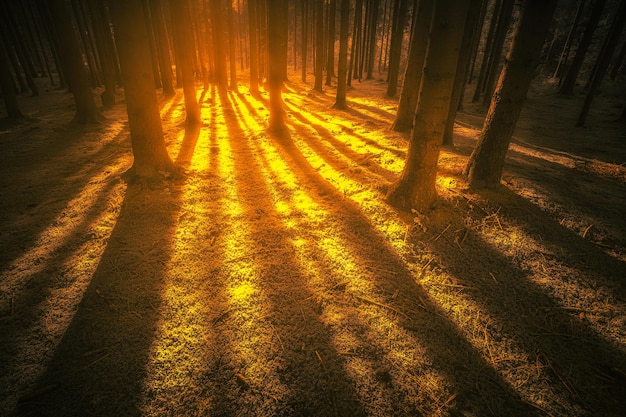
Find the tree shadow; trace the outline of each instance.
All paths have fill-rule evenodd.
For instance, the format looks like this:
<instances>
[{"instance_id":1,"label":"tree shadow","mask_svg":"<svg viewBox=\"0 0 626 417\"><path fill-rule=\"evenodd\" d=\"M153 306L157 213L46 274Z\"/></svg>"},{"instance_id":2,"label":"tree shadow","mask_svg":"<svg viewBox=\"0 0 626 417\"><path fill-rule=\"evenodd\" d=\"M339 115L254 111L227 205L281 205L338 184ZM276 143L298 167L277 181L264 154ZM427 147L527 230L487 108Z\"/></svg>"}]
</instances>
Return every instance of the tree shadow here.
<instances>
[{"instance_id":1,"label":"tree shadow","mask_svg":"<svg viewBox=\"0 0 626 417\"><path fill-rule=\"evenodd\" d=\"M71 321L41 377L28 396L22 398L17 410L17 415L141 415L140 405L146 366L158 319L166 263L170 256L172 238L176 225L177 205L163 195L163 190L144 190L141 184L128 186L120 213L105 250Z\"/></svg>"}]
</instances>

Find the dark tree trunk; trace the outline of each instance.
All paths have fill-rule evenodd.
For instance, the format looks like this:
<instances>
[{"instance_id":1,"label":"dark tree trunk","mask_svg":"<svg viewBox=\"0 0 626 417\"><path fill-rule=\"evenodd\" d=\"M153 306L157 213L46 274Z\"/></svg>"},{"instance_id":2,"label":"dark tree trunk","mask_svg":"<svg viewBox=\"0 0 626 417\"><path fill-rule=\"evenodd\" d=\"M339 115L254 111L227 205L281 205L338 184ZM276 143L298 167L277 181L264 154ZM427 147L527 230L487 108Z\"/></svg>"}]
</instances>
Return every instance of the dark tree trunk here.
<instances>
[{"instance_id":1,"label":"dark tree trunk","mask_svg":"<svg viewBox=\"0 0 626 417\"><path fill-rule=\"evenodd\" d=\"M164 96L173 96L175 93L172 68L170 48L168 37L168 33L163 14L162 0L149 0L154 28L154 31L157 51L161 73L161 79Z\"/></svg>"},{"instance_id":2,"label":"dark tree trunk","mask_svg":"<svg viewBox=\"0 0 626 417\"><path fill-rule=\"evenodd\" d=\"M474 38L474 41L472 45L471 57L471 61L469 64L469 73L467 79L467 84L471 84L473 80L473 75L477 59L478 51L480 43L482 36L483 27L485 22L486 11L490 0L486 0L482 2L480 14L479 21Z\"/></svg>"},{"instance_id":3,"label":"dark tree trunk","mask_svg":"<svg viewBox=\"0 0 626 417\"><path fill-rule=\"evenodd\" d=\"M341 0L340 9L340 43L338 67L338 75L336 99L334 106L334 108L341 109L347 108L346 96L347 86L347 55L349 30L350 8L350 0Z\"/></svg>"},{"instance_id":4,"label":"dark tree trunk","mask_svg":"<svg viewBox=\"0 0 626 417\"><path fill-rule=\"evenodd\" d=\"M111 46L112 41L108 17L106 16L103 2L96 0L90 0L90 8L95 38L97 45L97 49L100 56L100 61L102 64L103 77L105 89L101 96L102 103L106 107L115 105L115 97L117 84L114 63L114 52Z\"/></svg>"},{"instance_id":5,"label":"dark tree trunk","mask_svg":"<svg viewBox=\"0 0 626 417\"><path fill-rule=\"evenodd\" d=\"M578 75L585 59L586 54L590 46L604 8L607 0L597 0L594 5L583 35L578 45L576 53L563 81L559 89L559 94L567 96L572 96Z\"/></svg>"},{"instance_id":6,"label":"dark tree trunk","mask_svg":"<svg viewBox=\"0 0 626 417\"><path fill-rule=\"evenodd\" d=\"M470 0L470 7L467 16L461 49L458 60L447 119L443 139L443 146L454 146L453 137L454 122L456 118L457 111L465 84L467 70L471 52L471 46L473 42L473 38L480 17L481 3L485 0Z\"/></svg>"},{"instance_id":7,"label":"dark tree trunk","mask_svg":"<svg viewBox=\"0 0 626 417\"><path fill-rule=\"evenodd\" d=\"M289 135L288 129L285 122L285 112L282 97L283 75L286 64L285 58L287 54L287 12L288 12L286 0L273 0L268 3L268 48L269 78L268 82L270 97L270 103L269 108L270 112L269 125L268 129L270 133L284 138Z\"/></svg>"},{"instance_id":8,"label":"dark tree trunk","mask_svg":"<svg viewBox=\"0 0 626 417\"><path fill-rule=\"evenodd\" d=\"M227 89L227 76L225 52L225 42L222 22L224 17L222 0L210 0L211 10L211 20L213 31L213 44L215 64L215 70L216 82L219 88L223 89Z\"/></svg>"},{"instance_id":9,"label":"dark tree trunk","mask_svg":"<svg viewBox=\"0 0 626 417\"><path fill-rule=\"evenodd\" d=\"M620 68L621 68L623 63L626 56L626 41L624 41L621 48L617 58L615 61L610 74L610 79L613 80L616 78Z\"/></svg>"},{"instance_id":10,"label":"dark tree trunk","mask_svg":"<svg viewBox=\"0 0 626 417\"><path fill-rule=\"evenodd\" d=\"M369 47L368 58L366 69L366 79L373 79L373 74L376 51L376 35L377 31L378 21L380 2L379 0L371 0L372 10L371 17L369 25L368 42Z\"/></svg>"},{"instance_id":11,"label":"dark tree trunk","mask_svg":"<svg viewBox=\"0 0 626 417\"><path fill-rule=\"evenodd\" d=\"M10 73L8 56L2 39L0 39L0 87L5 104L8 118L12 120L18 119L24 117L19 107L17 100L16 93L12 78Z\"/></svg>"},{"instance_id":12,"label":"dark tree trunk","mask_svg":"<svg viewBox=\"0 0 626 417\"><path fill-rule=\"evenodd\" d=\"M407 211L413 209L421 211L430 208L437 198L436 185L437 164L445 126L464 29L469 4L469 0L437 0L435 4L434 16L430 33L430 40L426 60L428 71L424 72L418 107L415 117L414 125L409 142L406 162L401 176L391 187L386 200L392 205Z\"/></svg>"},{"instance_id":13,"label":"dark tree trunk","mask_svg":"<svg viewBox=\"0 0 626 417\"><path fill-rule=\"evenodd\" d=\"M507 151L514 129L524 104L527 92L540 56L541 50L549 28L556 5L557 0L524 0L520 21L518 25L500 77L476 147L471 155L466 168L469 184L473 188L494 187L499 185Z\"/></svg>"},{"instance_id":14,"label":"dark tree trunk","mask_svg":"<svg viewBox=\"0 0 626 417\"><path fill-rule=\"evenodd\" d=\"M578 127L584 126L587 117L594 97L597 90L600 86L602 82L612 58L616 47L623 30L626 19L626 0L622 0L619 6L618 10L607 35L593 72L581 111L578 118L576 125Z\"/></svg>"},{"instance_id":15,"label":"dark tree trunk","mask_svg":"<svg viewBox=\"0 0 626 417\"><path fill-rule=\"evenodd\" d=\"M81 123L90 122L99 122L102 118L98 111L94 97L92 92L87 70L85 67L79 43L70 18L70 10L66 8L66 4L64 0L50 0L46 2L49 7L54 26L59 38L59 43L61 46L58 51L60 61L69 86L73 95L76 106L76 113L74 120ZM45 4L41 5L45 8Z\"/></svg>"},{"instance_id":16,"label":"dark tree trunk","mask_svg":"<svg viewBox=\"0 0 626 417\"><path fill-rule=\"evenodd\" d=\"M258 39L257 34L257 0L248 0L248 14L249 28L250 50L250 87L249 85L250 93L254 96L259 96L259 87L258 83L259 77Z\"/></svg>"},{"instance_id":17,"label":"dark tree trunk","mask_svg":"<svg viewBox=\"0 0 626 417\"><path fill-rule=\"evenodd\" d=\"M237 80L236 63L236 49L235 42L236 44L237 35L235 32L234 19L232 6L232 2L228 0L227 5L229 41L229 51L230 79L229 88L233 91L237 92L238 90Z\"/></svg>"},{"instance_id":18,"label":"dark tree trunk","mask_svg":"<svg viewBox=\"0 0 626 417\"><path fill-rule=\"evenodd\" d=\"M125 94L134 160L130 173L137 177L153 179L160 178L163 172L176 172L177 170L168 155L163 136L159 110L149 56L148 33L145 26L136 22L143 22L143 8L140 0L111 0L109 4L118 42L119 60L125 87Z\"/></svg>"},{"instance_id":19,"label":"dark tree trunk","mask_svg":"<svg viewBox=\"0 0 626 417\"><path fill-rule=\"evenodd\" d=\"M502 53L507 33L510 25L514 2L512 1L504 1L498 19L498 23L491 52L489 55L490 56L484 87L483 101L482 102L483 107L488 108L491 101L492 96L498 76L499 72Z\"/></svg>"},{"instance_id":20,"label":"dark tree trunk","mask_svg":"<svg viewBox=\"0 0 626 417\"><path fill-rule=\"evenodd\" d=\"M302 10L301 33L301 81L306 84L307 60L308 40L307 31L308 0L302 0Z\"/></svg>"},{"instance_id":21,"label":"dark tree trunk","mask_svg":"<svg viewBox=\"0 0 626 417\"><path fill-rule=\"evenodd\" d=\"M315 77L314 90L319 92L323 91L324 48L323 13L323 4L324 0L314 0L316 12L315 16L316 28L315 57Z\"/></svg>"},{"instance_id":22,"label":"dark tree trunk","mask_svg":"<svg viewBox=\"0 0 626 417\"><path fill-rule=\"evenodd\" d=\"M348 71L347 85L351 87L351 81L354 75L355 78L359 77L358 73L358 65L356 61L358 61L358 51L360 43L362 27L362 10L363 0L356 0L355 16L354 18L353 33L351 45L350 59Z\"/></svg>"},{"instance_id":23,"label":"dark tree trunk","mask_svg":"<svg viewBox=\"0 0 626 417\"><path fill-rule=\"evenodd\" d=\"M99 69L95 59L95 55L87 28L83 16L80 5L76 0L70 0L70 2L74 17L77 24L77 32L79 36L81 47L88 64L87 66L91 78L92 86L95 87L102 85L99 74Z\"/></svg>"},{"instance_id":24,"label":"dark tree trunk","mask_svg":"<svg viewBox=\"0 0 626 417\"><path fill-rule=\"evenodd\" d=\"M177 67L177 77L181 74L185 101L186 121L186 125L194 125L200 123L200 111L196 96L195 81L193 69L194 41L193 28L191 22L190 7L189 0L177 0L176 3L170 3L170 11L173 28L175 45L180 61L180 71Z\"/></svg>"},{"instance_id":25,"label":"dark tree trunk","mask_svg":"<svg viewBox=\"0 0 626 417\"><path fill-rule=\"evenodd\" d=\"M332 79L335 75L334 70L335 52L335 33L336 11L336 0L330 0L328 8L328 22L327 41L327 45L326 80L326 85L331 87Z\"/></svg>"},{"instance_id":26,"label":"dark tree trunk","mask_svg":"<svg viewBox=\"0 0 626 417\"><path fill-rule=\"evenodd\" d=\"M580 20L584 14L584 7L587 0L580 0L574 19L569 31L556 68L552 77L560 79L564 68L568 59L571 48Z\"/></svg>"},{"instance_id":27,"label":"dark tree trunk","mask_svg":"<svg viewBox=\"0 0 626 417\"><path fill-rule=\"evenodd\" d=\"M392 125L392 129L399 132L407 132L411 129L417 105L418 97L422 79L428 41L434 6L434 0L420 0L415 20L412 29L412 34L407 67L405 74L403 86L395 121Z\"/></svg>"},{"instance_id":28,"label":"dark tree trunk","mask_svg":"<svg viewBox=\"0 0 626 417\"><path fill-rule=\"evenodd\" d=\"M483 54L475 91L472 98L472 103L477 102L480 98L484 86L489 64L490 53L494 40L499 13L502 6L503 0L495 0L494 6L491 17L488 30L487 37L483 51Z\"/></svg>"},{"instance_id":29,"label":"dark tree trunk","mask_svg":"<svg viewBox=\"0 0 626 417\"><path fill-rule=\"evenodd\" d=\"M389 65L389 82L386 95L393 98L397 92L397 87L400 65L400 61L404 34L404 30L408 21L408 0L399 0L396 3L397 11L392 34Z\"/></svg>"},{"instance_id":30,"label":"dark tree trunk","mask_svg":"<svg viewBox=\"0 0 626 417\"><path fill-rule=\"evenodd\" d=\"M148 0L143 0L142 2L144 10L144 19L147 30L148 35L150 52L151 64L154 78L155 82L155 88L159 89L162 88L161 76L156 43L156 39L153 20L148 2Z\"/></svg>"}]
</instances>

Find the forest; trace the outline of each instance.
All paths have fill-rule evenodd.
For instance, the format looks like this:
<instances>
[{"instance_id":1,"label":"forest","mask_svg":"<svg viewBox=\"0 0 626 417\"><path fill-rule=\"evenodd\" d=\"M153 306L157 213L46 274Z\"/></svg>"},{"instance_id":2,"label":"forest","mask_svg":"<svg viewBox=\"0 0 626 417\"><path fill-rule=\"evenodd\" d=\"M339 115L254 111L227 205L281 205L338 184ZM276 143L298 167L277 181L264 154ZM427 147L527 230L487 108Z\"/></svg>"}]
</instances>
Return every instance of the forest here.
<instances>
[{"instance_id":1,"label":"forest","mask_svg":"<svg viewBox=\"0 0 626 417\"><path fill-rule=\"evenodd\" d=\"M0 0L0 416L625 416L626 405L626 0Z\"/></svg>"}]
</instances>

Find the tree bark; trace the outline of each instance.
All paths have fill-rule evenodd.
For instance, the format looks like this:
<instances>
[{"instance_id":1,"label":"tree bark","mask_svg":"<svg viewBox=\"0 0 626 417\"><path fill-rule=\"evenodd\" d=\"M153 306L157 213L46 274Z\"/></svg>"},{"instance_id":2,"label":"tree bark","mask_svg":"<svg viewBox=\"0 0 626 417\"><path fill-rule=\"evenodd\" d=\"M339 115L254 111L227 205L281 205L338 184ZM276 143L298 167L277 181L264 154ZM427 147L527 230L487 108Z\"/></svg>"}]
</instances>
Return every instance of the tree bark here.
<instances>
[{"instance_id":1,"label":"tree bark","mask_svg":"<svg viewBox=\"0 0 626 417\"><path fill-rule=\"evenodd\" d=\"M103 119L98 111L94 97L92 92L87 70L84 63L79 43L70 18L70 11L66 8L66 4L64 0L50 0L45 3L49 6L54 26L59 38L59 42L61 46L58 51L60 61L68 84L69 84L76 106L76 113L74 120L80 123L93 122L99 122ZM42 4L43 8L47 5Z\"/></svg>"},{"instance_id":2,"label":"tree bark","mask_svg":"<svg viewBox=\"0 0 626 417\"><path fill-rule=\"evenodd\" d=\"M224 47L225 43L222 23L223 17L223 5L222 0L210 0L211 9L211 20L213 31L213 43L215 62L215 70L216 82L219 88L225 90L227 87L227 76L225 52Z\"/></svg>"},{"instance_id":3,"label":"tree bark","mask_svg":"<svg viewBox=\"0 0 626 417\"><path fill-rule=\"evenodd\" d=\"M475 188L494 187L499 185L507 151L516 124L524 104L527 92L540 56L541 50L549 28L556 5L557 0L525 0L520 20L495 91L476 147L472 153L465 171L470 187Z\"/></svg>"},{"instance_id":4,"label":"tree bark","mask_svg":"<svg viewBox=\"0 0 626 417\"><path fill-rule=\"evenodd\" d=\"M620 4L616 15L613 21L610 29L606 37L595 67L583 105L577 121L576 126L580 127L584 126L594 97L597 90L600 86L602 82L612 58L616 47L624 27L626 19L626 0L622 0Z\"/></svg>"},{"instance_id":5,"label":"tree bark","mask_svg":"<svg viewBox=\"0 0 626 417\"><path fill-rule=\"evenodd\" d=\"M597 0L594 5L583 35L578 45L576 53L563 81L558 91L559 94L566 96L572 96L574 92L575 83L585 58L587 52L590 46L596 29L600 20L606 1L607 0Z\"/></svg>"},{"instance_id":6,"label":"tree bark","mask_svg":"<svg viewBox=\"0 0 626 417\"><path fill-rule=\"evenodd\" d=\"M369 25L370 30L368 35L369 37L368 45L369 45L368 57L366 69L366 79L373 79L373 74L376 51L376 35L377 31L378 21L380 2L379 0L371 0L372 9L371 18Z\"/></svg>"},{"instance_id":7,"label":"tree bark","mask_svg":"<svg viewBox=\"0 0 626 417\"><path fill-rule=\"evenodd\" d=\"M404 210L416 209L421 212L431 207L437 197L435 185L438 159L444 131L464 29L470 0L436 0L430 34L430 38L418 107L415 116L414 125L409 142L406 162L400 178L393 184L387 196L387 200L391 205Z\"/></svg>"},{"instance_id":8,"label":"tree bark","mask_svg":"<svg viewBox=\"0 0 626 417\"><path fill-rule=\"evenodd\" d=\"M170 48L167 29L163 14L162 0L149 0L153 21L156 40L156 45L159 62L163 92L165 96L171 96L175 95Z\"/></svg>"},{"instance_id":9,"label":"tree bark","mask_svg":"<svg viewBox=\"0 0 626 417\"><path fill-rule=\"evenodd\" d=\"M490 54L492 47L497 26L498 16L504 0L495 0L494 6L492 12L487 35L487 39L486 39L480 68L475 90L472 99L472 103L478 102L483 91L489 63Z\"/></svg>"},{"instance_id":10,"label":"tree bark","mask_svg":"<svg viewBox=\"0 0 626 417\"><path fill-rule=\"evenodd\" d=\"M580 20L584 13L584 11L586 0L580 0L575 16L567 36L565 43L561 52L557 66L553 75L553 78L557 78L560 79L564 68L568 59L571 48Z\"/></svg>"},{"instance_id":11,"label":"tree bark","mask_svg":"<svg viewBox=\"0 0 626 417\"><path fill-rule=\"evenodd\" d=\"M170 10L173 28L175 45L178 52L180 63L180 68L177 68L177 78L180 73L182 77L186 116L185 120L187 125L194 125L200 123L200 110L196 96L195 79L193 71L194 40L193 29L191 20L189 0L180 0L170 3Z\"/></svg>"},{"instance_id":12,"label":"tree bark","mask_svg":"<svg viewBox=\"0 0 626 417\"><path fill-rule=\"evenodd\" d=\"M346 109L347 107L346 97L347 85L347 60L348 38L349 30L350 8L350 0L341 0L340 9L340 43L338 67L338 74L336 98L335 103L333 107L337 109Z\"/></svg>"},{"instance_id":13,"label":"tree bark","mask_svg":"<svg viewBox=\"0 0 626 417\"><path fill-rule=\"evenodd\" d=\"M330 0L328 8L328 19L327 42L327 48L326 77L326 86L331 86L332 79L335 75L334 70L335 52L335 37L336 5L336 0Z\"/></svg>"},{"instance_id":14,"label":"tree bark","mask_svg":"<svg viewBox=\"0 0 626 417\"><path fill-rule=\"evenodd\" d=\"M324 57L323 49L324 49L323 17L323 0L314 0L315 2L316 16L315 14L316 30L315 57L315 76L314 91L323 92L323 79Z\"/></svg>"},{"instance_id":15,"label":"tree bark","mask_svg":"<svg viewBox=\"0 0 626 417\"><path fill-rule=\"evenodd\" d=\"M403 132L407 132L411 130L412 125L417 105L422 78L430 29L433 15L434 4L434 0L420 0L415 21L413 26L407 67L405 74L403 86L397 111L396 118L391 127L394 131Z\"/></svg>"},{"instance_id":16,"label":"tree bark","mask_svg":"<svg viewBox=\"0 0 626 417\"><path fill-rule=\"evenodd\" d=\"M250 76L249 87L250 93L254 96L259 96L259 88L258 84L259 74L258 43L257 32L257 0L248 0L248 15L249 31L250 53Z\"/></svg>"},{"instance_id":17,"label":"tree bark","mask_svg":"<svg viewBox=\"0 0 626 417\"><path fill-rule=\"evenodd\" d=\"M90 0L90 9L95 38L102 68L105 91L100 95L103 105L107 107L115 105L115 97L117 84L114 63L114 52L111 47L112 41L108 18L104 12L104 5L101 1L95 0Z\"/></svg>"},{"instance_id":18,"label":"tree bark","mask_svg":"<svg viewBox=\"0 0 626 417\"><path fill-rule=\"evenodd\" d=\"M158 105L149 55L148 34L145 26L136 22L143 22L143 8L140 0L111 0L109 4L118 42L118 50L121 70L124 81L128 117L134 161L129 173L139 178L156 179L161 178L163 172L176 173L177 171L167 152L164 141Z\"/></svg>"},{"instance_id":19,"label":"tree bark","mask_svg":"<svg viewBox=\"0 0 626 417\"><path fill-rule=\"evenodd\" d=\"M301 33L301 81L306 84L307 60L308 43L307 28L308 2L309 1L304 0L302 2L302 10Z\"/></svg>"},{"instance_id":20,"label":"tree bark","mask_svg":"<svg viewBox=\"0 0 626 417\"><path fill-rule=\"evenodd\" d=\"M484 87L484 91L482 104L484 108L488 108L490 103L498 76L502 53L508 30L510 25L514 3L513 1L504 1L498 19L498 23L490 56Z\"/></svg>"},{"instance_id":21,"label":"tree bark","mask_svg":"<svg viewBox=\"0 0 626 417\"><path fill-rule=\"evenodd\" d=\"M21 119L23 116L18 104L14 84L10 73L8 56L5 48L4 41L0 38L0 86L8 117L11 120Z\"/></svg>"},{"instance_id":22,"label":"tree bark","mask_svg":"<svg viewBox=\"0 0 626 417\"><path fill-rule=\"evenodd\" d=\"M284 14L288 12L286 0L273 0L268 3L268 48L269 78L268 82L270 97L270 102L269 106L270 114L268 131L272 134L285 138L290 134L285 122L285 115L284 104L282 98L282 93L284 66L286 66L286 60L282 57L287 55L287 26L286 28L287 18Z\"/></svg>"},{"instance_id":23,"label":"tree bark","mask_svg":"<svg viewBox=\"0 0 626 417\"><path fill-rule=\"evenodd\" d=\"M404 35L404 30L408 21L408 0L399 0L396 5L397 8L396 19L394 23L391 42L389 66L388 86L386 95L390 97L395 97L397 90L401 54Z\"/></svg>"},{"instance_id":24,"label":"tree bark","mask_svg":"<svg viewBox=\"0 0 626 417\"><path fill-rule=\"evenodd\" d=\"M237 92L238 90L237 80L236 63L236 48L235 43L237 39L237 35L235 32L234 19L232 6L232 2L228 0L227 6L229 41L229 51L230 79L229 88L233 91Z\"/></svg>"}]
</instances>

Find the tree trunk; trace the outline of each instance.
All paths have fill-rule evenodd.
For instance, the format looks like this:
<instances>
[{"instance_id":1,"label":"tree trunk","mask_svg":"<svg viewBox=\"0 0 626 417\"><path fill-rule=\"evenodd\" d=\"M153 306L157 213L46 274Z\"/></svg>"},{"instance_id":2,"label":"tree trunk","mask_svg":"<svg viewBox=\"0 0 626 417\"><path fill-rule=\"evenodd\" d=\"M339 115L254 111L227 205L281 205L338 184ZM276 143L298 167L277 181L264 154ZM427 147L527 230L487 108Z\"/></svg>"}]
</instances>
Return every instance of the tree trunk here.
<instances>
[{"instance_id":1,"label":"tree trunk","mask_svg":"<svg viewBox=\"0 0 626 417\"><path fill-rule=\"evenodd\" d=\"M472 46L471 57L471 61L469 64L469 73L467 79L467 84L471 84L473 80L473 75L477 59L478 51L480 43L482 36L483 27L485 22L486 11L490 0L485 0L482 4L480 14L479 21Z\"/></svg>"},{"instance_id":2,"label":"tree trunk","mask_svg":"<svg viewBox=\"0 0 626 417\"><path fill-rule=\"evenodd\" d=\"M248 15L249 31L250 53L250 81L249 90L252 96L259 96L259 91L258 81L259 77L258 41L257 32L257 0L248 0Z\"/></svg>"},{"instance_id":3,"label":"tree trunk","mask_svg":"<svg viewBox=\"0 0 626 417\"><path fill-rule=\"evenodd\" d=\"M164 96L171 96L175 95L170 48L167 29L163 14L162 0L149 0L152 14L152 18L156 40L157 51L161 72L161 78L163 89Z\"/></svg>"},{"instance_id":4,"label":"tree trunk","mask_svg":"<svg viewBox=\"0 0 626 417\"><path fill-rule=\"evenodd\" d=\"M591 14L583 35L578 45L576 53L573 60L559 89L558 93L565 96L572 96L574 92L575 83L585 58L587 52L590 46L604 8L607 0L597 0L593 7Z\"/></svg>"},{"instance_id":5,"label":"tree trunk","mask_svg":"<svg viewBox=\"0 0 626 417\"><path fill-rule=\"evenodd\" d=\"M285 112L282 97L282 92L284 69L286 62L283 57L287 55L287 15L288 10L286 0L273 0L268 3L268 50L269 78L268 82L270 97L270 102L269 106L270 114L268 131L272 134L285 138L290 134L285 122Z\"/></svg>"},{"instance_id":6,"label":"tree trunk","mask_svg":"<svg viewBox=\"0 0 626 417\"><path fill-rule=\"evenodd\" d=\"M4 44L4 40L0 39L0 87L5 104L8 117L11 120L22 118L23 116L18 104L15 89L9 68L9 61Z\"/></svg>"},{"instance_id":7,"label":"tree trunk","mask_svg":"<svg viewBox=\"0 0 626 417\"><path fill-rule=\"evenodd\" d=\"M557 0L525 0L521 13L521 17L502 71L476 147L472 153L465 171L468 178L469 185L473 188L494 187L499 185L507 151L514 129L524 104L527 92L540 56L541 50L551 22Z\"/></svg>"},{"instance_id":8,"label":"tree trunk","mask_svg":"<svg viewBox=\"0 0 626 417\"><path fill-rule=\"evenodd\" d=\"M504 1L498 19L498 23L490 56L484 87L484 91L482 104L484 108L488 108L491 100L499 72L502 53L506 37L511 21L514 2L512 1Z\"/></svg>"},{"instance_id":9,"label":"tree trunk","mask_svg":"<svg viewBox=\"0 0 626 417\"><path fill-rule=\"evenodd\" d=\"M404 82L396 116L396 118L391 127L394 130L400 132L407 132L411 129L416 109L422 79L430 29L433 14L434 0L420 0L415 21L413 26L407 68L405 72Z\"/></svg>"},{"instance_id":10,"label":"tree trunk","mask_svg":"<svg viewBox=\"0 0 626 417\"><path fill-rule=\"evenodd\" d=\"M340 43L338 69L338 76L336 98L334 108L339 109L346 109L347 107L346 97L347 83L347 60L348 38L349 30L350 8L350 0L341 0L340 8Z\"/></svg>"},{"instance_id":11,"label":"tree trunk","mask_svg":"<svg viewBox=\"0 0 626 417\"><path fill-rule=\"evenodd\" d=\"M323 49L324 49L323 17L323 4L324 0L315 0L316 12L315 18L316 26L315 60L315 76L314 91L323 92L323 79L324 57Z\"/></svg>"},{"instance_id":12,"label":"tree trunk","mask_svg":"<svg viewBox=\"0 0 626 417\"><path fill-rule=\"evenodd\" d=\"M612 58L616 47L624 27L626 19L626 0L622 0L619 7L610 29L606 37L600 54L597 61L582 108L575 126L580 127L584 126L592 102L596 92L602 82Z\"/></svg>"},{"instance_id":13,"label":"tree trunk","mask_svg":"<svg viewBox=\"0 0 626 417\"><path fill-rule=\"evenodd\" d=\"M301 33L301 81L306 84L307 58L308 43L307 28L308 2L309 1L304 0L302 2L302 10Z\"/></svg>"},{"instance_id":14,"label":"tree trunk","mask_svg":"<svg viewBox=\"0 0 626 417\"><path fill-rule=\"evenodd\" d=\"M380 2L379 0L372 0L371 3L372 7L371 20L369 24L369 39L368 43L369 47L368 58L366 70L366 79L373 79L373 73L376 51L376 35L377 31L378 21Z\"/></svg>"},{"instance_id":15,"label":"tree trunk","mask_svg":"<svg viewBox=\"0 0 626 417\"><path fill-rule=\"evenodd\" d=\"M580 0L574 19L569 31L564 45L561 53L559 59L557 66L553 75L553 78L557 78L560 79L564 68L568 59L571 48L580 20L584 13L584 7L587 0Z\"/></svg>"},{"instance_id":16,"label":"tree trunk","mask_svg":"<svg viewBox=\"0 0 626 417\"><path fill-rule=\"evenodd\" d=\"M175 173L177 170L168 155L163 136L159 110L149 56L148 34L145 26L137 23L143 21L141 0L110 0L109 5L118 41L118 50L121 70L124 82L129 125L134 158L133 165L129 172L137 177L153 179L160 178L163 172Z\"/></svg>"},{"instance_id":17,"label":"tree trunk","mask_svg":"<svg viewBox=\"0 0 626 417\"><path fill-rule=\"evenodd\" d=\"M496 0L493 8L489 25L487 37L483 51L483 54L475 91L472 98L472 104L478 101L483 90L489 64L490 52L491 51L497 26L498 16L504 0Z\"/></svg>"},{"instance_id":18,"label":"tree trunk","mask_svg":"<svg viewBox=\"0 0 626 417\"><path fill-rule=\"evenodd\" d=\"M621 48L617 58L614 63L610 74L610 78L613 82L614 81L621 67L625 57L626 57L626 41L624 41Z\"/></svg>"},{"instance_id":19,"label":"tree trunk","mask_svg":"<svg viewBox=\"0 0 626 417\"><path fill-rule=\"evenodd\" d=\"M431 207L437 198L436 185L437 164L445 126L464 29L470 0L436 0L434 14L430 34L430 40L425 65L428 70L424 72L418 107L415 116L414 125L409 142L406 162L401 176L391 187L387 200L391 205L407 211L411 209L423 211Z\"/></svg>"},{"instance_id":20,"label":"tree trunk","mask_svg":"<svg viewBox=\"0 0 626 417\"><path fill-rule=\"evenodd\" d=\"M79 43L70 18L70 11L66 8L66 4L64 0L50 0L46 3L49 7L54 26L59 38L59 42L61 46L58 51L60 61L69 86L73 95L76 106L76 113L74 120L81 123L92 122L100 122L102 118L98 111L94 97L92 92L87 70L84 63ZM45 8L45 3L41 5Z\"/></svg>"},{"instance_id":21,"label":"tree trunk","mask_svg":"<svg viewBox=\"0 0 626 417\"><path fill-rule=\"evenodd\" d=\"M215 62L215 69L216 83L220 89L227 89L227 76L225 52L224 47L225 43L222 23L223 17L223 5L222 0L210 0L211 9L211 20L213 31L213 43Z\"/></svg>"},{"instance_id":22,"label":"tree trunk","mask_svg":"<svg viewBox=\"0 0 626 417\"><path fill-rule=\"evenodd\" d=\"M233 91L237 92L238 90L237 80L236 63L236 48L235 44L237 37L234 27L234 19L232 6L232 2L228 0L227 6L229 42L229 55L230 75L230 79L229 88Z\"/></svg>"},{"instance_id":23,"label":"tree trunk","mask_svg":"<svg viewBox=\"0 0 626 417\"><path fill-rule=\"evenodd\" d=\"M387 90L387 96L392 97L396 96L401 54L404 34L404 30L408 21L408 0L399 0L397 18L395 22L391 42L389 69L389 82Z\"/></svg>"},{"instance_id":24,"label":"tree trunk","mask_svg":"<svg viewBox=\"0 0 626 417\"><path fill-rule=\"evenodd\" d=\"M453 137L454 123L465 84L467 70L471 52L471 46L473 42L473 38L479 19L481 8L481 4L484 0L470 0L470 7L466 22L461 49L458 60L456 72L444 134L443 141L443 146L454 146Z\"/></svg>"},{"instance_id":25,"label":"tree trunk","mask_svg":"<svg viewBox=\"0 0 626 417\"><path fill-rule=\"evenodd\" d=\"M336 5L336 0L330 0L328 12L328 19L327 42L327 56L326 69L327 73L326 80L326 85L331 87L332 79L335 75L334 70L335 52L335 37Z\"/></svg>"},{"instance_id":26,"label":"tree trunk","mask_svg":"<svg viewBox=\"0 0 626 417\"><path fill-rule=\"evenodd\" d=\"M169 3L174 35L175 47L177 49L180 62L180 68L177 67L177 76L182 75L182 80L185 104L186 118L185 120L187 125L194 125L201 122L200 111L196 96L195 81L193 69L194 41L193 28L191 22L190 7L189 0L177 0L179 1Z\"/></svg>"},{"instance_id":27,"label":"tree trunk","mask_svg":"<svg viewBox=\"0 0 626 417\"><path fill-rule=\"evenodd\" d=\"M358 51L360 42L362 26L362 10L363 0L356 0L356 4L354 21L353 28L353 33L351 45L350 59L348 71L347 86L351 86L351 81L353 77L357 77L357 71L358 64L354 61L358 61Z\"/></svg>"},{"instance_id":28,"label":"tree trunk","mask_svg":"<svg viewBox=\"0 0 626 417\"><path fill-rule=\"evenodd\" d=\"M104 12L104 5L101 1L95 0L90 0L90 8L95 38L102 68L105 89L101 96L102 103L106 107L115 105L115 97L117 84L114 63L114 53L111 47L112 39L108 19Z\"/></svg>"}]
</instances>

